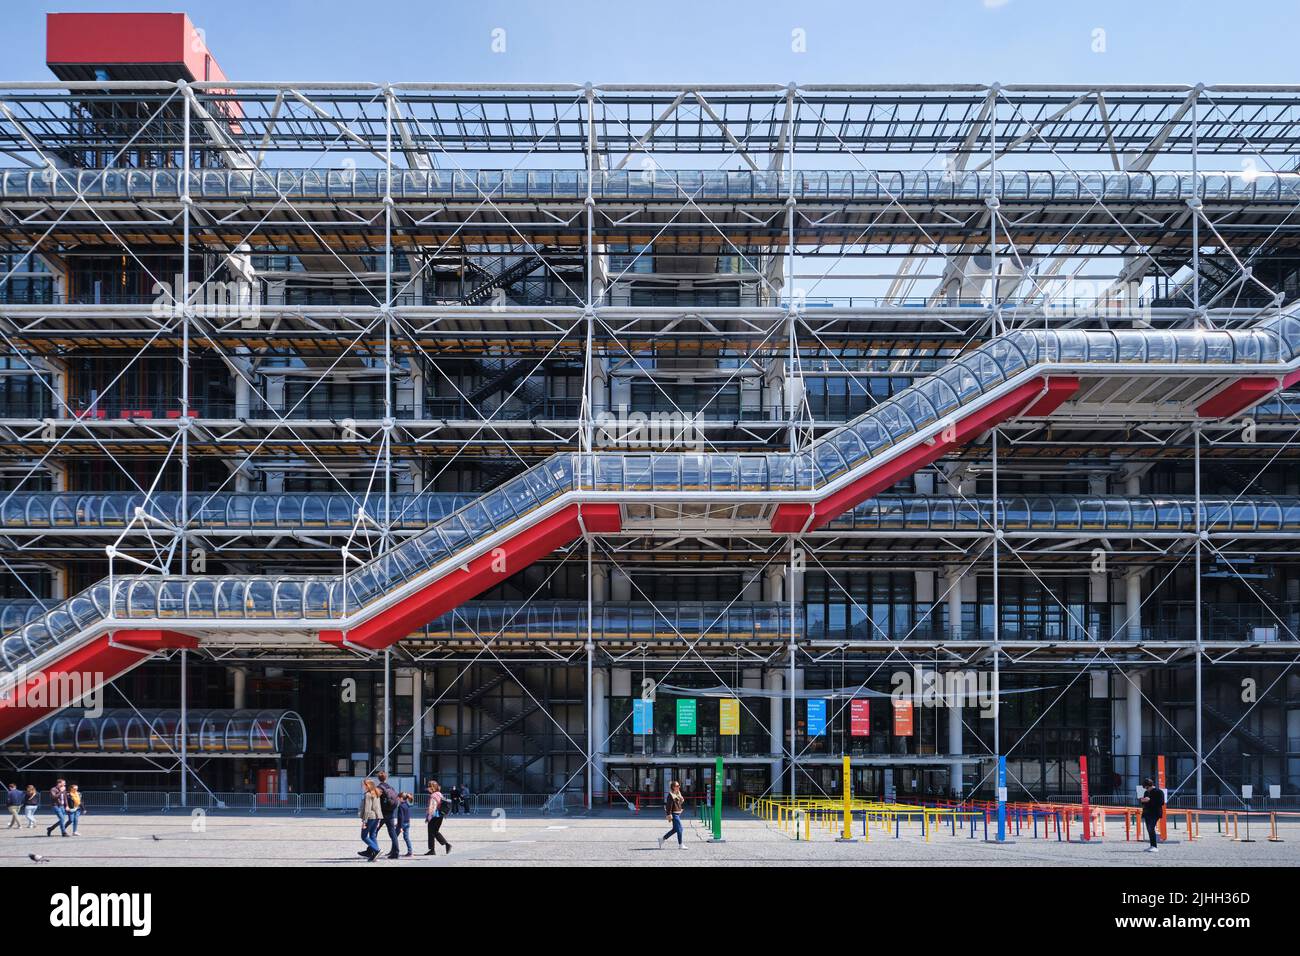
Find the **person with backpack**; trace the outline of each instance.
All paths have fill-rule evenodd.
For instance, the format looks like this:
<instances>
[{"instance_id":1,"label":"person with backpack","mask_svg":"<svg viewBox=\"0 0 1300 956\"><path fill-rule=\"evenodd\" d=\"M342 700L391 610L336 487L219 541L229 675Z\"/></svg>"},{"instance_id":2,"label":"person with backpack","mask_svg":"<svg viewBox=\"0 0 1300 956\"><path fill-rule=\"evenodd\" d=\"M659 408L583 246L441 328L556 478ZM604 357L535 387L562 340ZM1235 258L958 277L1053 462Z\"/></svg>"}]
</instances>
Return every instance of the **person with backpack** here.
<instances>
[{"instance_id":1,"label":"person with backpack","mask_svg":"<svg viewBox=\"0 0 1300 956\"><path fill-rule=\"evenodd\" d=\"M426 821L428 829L428 849L425 855L436 855L435 843L441 843L444 847L447 854L451 852L452 846L440 832L443 819L443 810L445 802L439 783L435 780L429 782L426 789L429 796L426 814Z\"/></svg>"},{"instance_id":2,"label":"person with backpack","mask_svg":"<svg viewBox=\"0 0 1300 956\"><path fill-rule=\"evenodd\" d=\"M665 810L672 829L659 838L659 848L663 848L664 843L675 834L679 848L684 850L684 832L681 819L685 804L685 798L679 781L672 780L669 791L665 798Z\"/></svg>"},{"instance_id":3,"label":"person with backpack","mask_svg":"<svg viewBox=\"0 0 1300 956\"><path fill-rule=\"evenodd\" d=\"M1150 845L1145 852L1158 852L1158 826L1163 814L1166 800L1164 792L1161 788L1155 786L1152 779L1148 778L1143 780L1144 794L1140 799L1142 807L1142 818L1148 832Z\"/></svg>"},{"instance_id":4,"label":"person with backpack","mask_svg":"<svg viewBox=\"0 0 1300 956\"><path fill-rule=\"evenodd\" d=\"M410 835L411 805L413 795L403 791L399 796L399 802L396 813L397 829L405 843L406 849L404 856L410 857L414 854Z\"/></svg>"},{"instance_id":5,"label":"person with backpack","mask_svg":"<svg viewBox=\"0 0 1300 956\"><path fill-rule=\"evenodd\" d=\"M67 813L71 832L73 836L79 836L78 825L79 819L83 812L83 799L78 786L74 784L69 787L67 798Z\"/></svg>"},{"instance_id":6,"label":"person with backpack","mask_svg":"<svg viewBox=\"0 0 1300 956\"><path fill-rule=\"evenodd\" d=\"M363 794L359 814L362 824L361 838L367 848L357 854L372 863L381 851L376 837L380 821L382 815L380 793L378 788L372 780L366 777L363 781Z\"/></svg>"},{"instance_id":7,"label":"person with backpack","mask_svg":"<svg viewBox=\"0 0 1300 956\"><path fill-rule=\"evenodd\" d=\"M377 775L383 824L391 843L391 849L387 856L391 859L396 859L400 857L396 817L400 799L398 792L388 781L388 772L380 770Z\"/></svg>"},{"instance_id":8,"label":"person with backpack","mask_svg":"<svg viewBox=\"0 0 1300 956\"><path fill-rule=\"evenodd\" d=\"M21 828L20 815L24 796L23 792L16 783L10 783L7 788L7 805L10 816L10 821L6 829Z\"/></svg>"}]
</instances>

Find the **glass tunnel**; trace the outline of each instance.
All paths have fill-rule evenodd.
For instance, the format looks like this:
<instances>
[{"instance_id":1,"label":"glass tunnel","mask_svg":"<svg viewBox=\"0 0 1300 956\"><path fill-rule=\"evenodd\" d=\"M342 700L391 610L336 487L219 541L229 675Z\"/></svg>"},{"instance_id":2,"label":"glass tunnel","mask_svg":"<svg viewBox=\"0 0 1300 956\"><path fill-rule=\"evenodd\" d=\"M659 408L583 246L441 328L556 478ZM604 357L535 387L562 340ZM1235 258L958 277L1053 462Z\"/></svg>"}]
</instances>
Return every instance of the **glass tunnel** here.
<instances>
[{"instance_id":1,"label":"glass tunnel","mask_svg":"<svg viewBox=\"0 0 1300 956\"><path fill-rule=\"evenodd\" d=\"M180 752L182 734L181 715L178 709L147 710L113 709L95 717L66 712L44 720L6 742L2 750L27 753L61 753L175 755ZM301 716L290 710L261 710L210 709L189 711L186 717L186 752L196 756L240 755L270 757L300 756L306 749L306 728Z\"/></svg>"}]
</instances>

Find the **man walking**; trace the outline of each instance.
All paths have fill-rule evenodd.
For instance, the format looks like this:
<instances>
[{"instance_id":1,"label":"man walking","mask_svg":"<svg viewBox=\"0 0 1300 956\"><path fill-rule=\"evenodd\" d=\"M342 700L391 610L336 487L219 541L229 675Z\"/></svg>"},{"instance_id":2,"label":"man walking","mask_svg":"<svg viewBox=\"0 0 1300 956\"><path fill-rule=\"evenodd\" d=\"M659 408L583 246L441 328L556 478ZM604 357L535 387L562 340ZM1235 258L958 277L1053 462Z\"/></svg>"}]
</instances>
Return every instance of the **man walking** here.
<instances>
[{"instance_id":1,"label":"man walking","mask_svg":"<svg viewBox=\"0 0 1300 956\"><path fill-rule=\"evenodd\" d=\"M1142 818L1148 832L1150 845L1145 852L1158 852L1158 826L1163 814L1165 803L1165 796L1162 789L1153 785L1152 779L1148 778L1143 781L1144 793L1140 800L1142 807Z\"/></svg>"},{"instance_id":2,"label":"man walking","mask_svg":"<svg viewBox=\"0 0 1300 956\"><path fill-rule=\"evenodd\" d=\"M68 814L67 810L68 802L66 782L63 778L59 778L50 792L53 807L56 817L56 822L47 828L47 837L52 836L55 828L59 828L61 837L67 837Z\"/></svg>"},{"instance_id":3,"label":"man walking","mask_svg":"<svg viewBox=\"0 0 1300 956\"><path fill-rule=\"evenodd\" d=\"M391 848L388 859L395 859L400 858L398 830L396 823L396 816L400 799L397 791L388 782L388 774L384 771L380 771L377 775L382 817L385 828L391 842Z\"/></svg>"},{"instance_id":4,"label":"man walking","mask_svg":"<svg viewBox=\"0 0 1300 956\"><path fill-rule=\"evenodd\" d=\"M23 803L24 794L16 783L10 783L7 788L7 805L10 816L10 821L6 829L21 828L20 814Z\"/></svg>"}]
</instances>

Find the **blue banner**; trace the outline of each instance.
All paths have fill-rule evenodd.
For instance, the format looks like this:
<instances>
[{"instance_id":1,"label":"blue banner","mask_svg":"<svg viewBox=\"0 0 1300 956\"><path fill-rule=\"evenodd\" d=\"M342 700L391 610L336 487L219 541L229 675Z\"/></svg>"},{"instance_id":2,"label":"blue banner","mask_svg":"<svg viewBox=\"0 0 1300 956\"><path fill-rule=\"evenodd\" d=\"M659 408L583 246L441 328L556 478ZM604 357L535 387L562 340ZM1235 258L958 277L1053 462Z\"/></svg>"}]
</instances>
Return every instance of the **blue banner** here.
<instances>
[{"instance_id":1,"label":"blue banner","mask_svg":"<svg viewBox=\"0 0 1300 956\"><path fill-rule=\"evenodd\" d=\"M807 732L809 736L821 736L825 734L826 726L826 699L809 699L807 703Z\"/></svg>"},{"instance_id":2,"label":"blue banner","mask_svg":"<svg viewBox=\"0 0 1300 956\"><path fill-rule=\"evenodd\" d=\"M632 703L633 707L633 735L648 735L653 733L653 700L634 699Z\"/></svg>"}]
</instances>

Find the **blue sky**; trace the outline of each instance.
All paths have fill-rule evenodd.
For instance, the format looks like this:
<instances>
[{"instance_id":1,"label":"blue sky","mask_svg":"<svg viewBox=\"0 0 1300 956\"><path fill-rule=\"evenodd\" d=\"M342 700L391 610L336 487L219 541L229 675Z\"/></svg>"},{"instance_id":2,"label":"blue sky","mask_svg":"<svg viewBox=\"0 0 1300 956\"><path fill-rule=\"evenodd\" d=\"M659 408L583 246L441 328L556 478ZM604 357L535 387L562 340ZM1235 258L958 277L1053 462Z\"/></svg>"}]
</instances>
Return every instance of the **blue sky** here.
<instances>
[{"instance_id":1,"label":"blue sky","mask_svg":"<svg viewBox=\"0 0 1300 956\"><path fill-rule=\"evenodd\" d=\"M143 0L110 2L9 0L5 5L4 60L0 80L47 79L43 60L45 12L142 10L190 13L229 76L245 80L712 82L1186 82L1229 83L1296 82L1294 40L1300 9L1292 2L1055 2L1048 0L896 0L892 2L711 2L707 0L498 2L478 0L469 3L335 0ZM505 29L506 53L491 52L492 30ZM792 52L792 30L805 30L807 52ZM1105 52L1093 52L1096 29L1105 30Z\"/></svg>"}]
</instances>

